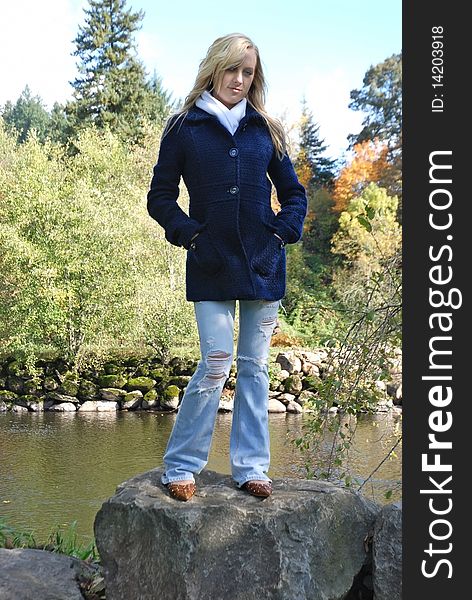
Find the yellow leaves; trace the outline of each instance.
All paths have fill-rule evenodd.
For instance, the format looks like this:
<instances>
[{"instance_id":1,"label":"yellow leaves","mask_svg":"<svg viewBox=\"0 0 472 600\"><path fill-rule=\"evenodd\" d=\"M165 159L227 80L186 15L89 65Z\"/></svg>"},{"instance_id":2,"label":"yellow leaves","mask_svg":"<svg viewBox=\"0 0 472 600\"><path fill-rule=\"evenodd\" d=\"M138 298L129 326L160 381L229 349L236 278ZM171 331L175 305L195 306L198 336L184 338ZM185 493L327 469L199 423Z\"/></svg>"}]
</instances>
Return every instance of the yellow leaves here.
<instances>
[{"instance_id":1,"label":"yellow leaves","mask_svg":"<svg viewBox=\"0 0 472 600\"><path fill-rule=\"evenodd\" d=\"M371 182L380 184L384 175L388 170L387 154L388 150L387 146L376 139L375 141L367 141L354 145L354 156L350 164L343 168L335 184L333 198L335 203L334 210L338 212L345 210L350 200L355 197L361 194L363 190Z\"/></svg>"},{"instance_id":2,"label":"yellow leaves","mask_svg":"<svg viewBox=\"0 0 472 600\"><path fill-rule=\"evenodd\" d=\"M297 156L296 167L295 169L299 180L302 185L306 188L307 190L313 176L312 170L305 150L301 149Z\"/></svg>"},{"instance_id":3,"label":"yellow leaves","mask_svg":"<svg viewBox=\"0 0 472 600\"><path fill-rule=\"evenodd\" d=\"M344 254L349 260L364 264L375 271L379 269L378 262L392 256L399 250L401 243L401 229L396 219L396 212L398 204L398 197L389 197L385 189L370 183L359 196L351 200L345 211L340 214L339 221L339 229L332 239L332 252ZM370 227L366 228L358 217L363 216L369 223Z\"/></svg>"}]
</instances>

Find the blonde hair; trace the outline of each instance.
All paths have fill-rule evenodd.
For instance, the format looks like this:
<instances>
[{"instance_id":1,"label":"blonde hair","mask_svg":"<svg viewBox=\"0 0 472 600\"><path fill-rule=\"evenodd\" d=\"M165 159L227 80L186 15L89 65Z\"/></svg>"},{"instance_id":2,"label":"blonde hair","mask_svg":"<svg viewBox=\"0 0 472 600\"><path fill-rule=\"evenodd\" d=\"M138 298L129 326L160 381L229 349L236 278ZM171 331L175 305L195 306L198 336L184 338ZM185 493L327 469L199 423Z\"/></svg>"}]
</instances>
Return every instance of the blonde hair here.
<instances>
[{"instance_id":1,"label":"blonde hair","mask_svg":"<svg viewBox=\"0 0 472 600\"><path fill-rule=\"evenodd\" d=\"M247 100L262 116L269 130L278 158L282 159L286 151L286 137L282 124L276 119L269 116L265 109L265 101L267 86L262 67L258 48L248 36L238 33L232 33L216 39L209 48L205 57L200 63L198 73L193 88L187 96L181 109L171 115L164 130L164 136L176 124L179 119L184 119L191 107L195 105L197 98L206 90L210 92L214 89L219 90L225 70L232 67L239 66L243 61L247 50L251 48L255 50L257 59L253 81L247 95Z\"/></svg>"}]
</instances>

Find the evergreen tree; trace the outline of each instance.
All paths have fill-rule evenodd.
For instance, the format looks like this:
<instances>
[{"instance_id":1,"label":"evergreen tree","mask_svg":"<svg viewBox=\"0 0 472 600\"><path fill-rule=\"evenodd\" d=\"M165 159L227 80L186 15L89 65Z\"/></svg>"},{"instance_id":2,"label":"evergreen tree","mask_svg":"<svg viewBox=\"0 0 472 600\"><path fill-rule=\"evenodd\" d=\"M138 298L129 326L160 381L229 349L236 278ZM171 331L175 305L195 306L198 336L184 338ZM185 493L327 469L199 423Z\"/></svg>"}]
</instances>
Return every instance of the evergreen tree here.
<instances>
[{"instance_id":1,"label":"evergreen tree","mask_svg":"<svg viewBox=\"0 0 472 600\"><path fill-rule=\"evenodd\" d=\"M51 111L48 132L49 137L54 141L58 142L65 145L73 133L73 129L70 120L65 111L65 107L59 103L55 102Z\"/></svg>"},{"instance_id":2,"label":"evergreen tree","mask_svg":"<svg viewBox=\"0 0 472 600\"><path fill-rule=\"evenodd\" d=\"M149 98L149 106L147 113L150 119L154 122L159 122L164 123L167 119L175 103L172 99L172 94L166 91L163 87L162 82L162 78L158 76L155 70L149 82L150 95Z\"/></svg>"},{"instance_id":3,"label":"evergreen tree","mask_svg":"<svg viewBox=\"0 0 472 600\"><path fill-rule=\"evenodd\" d=\"M1 112L3 119L10 131L16 131L18 135L18 140L21 144L26 140L29 132L34 128L40 141L44 141L47 135L48 131L50 117L48 112L39 96L32 96L29 86L27 85L14 105L9 101L5 104Z\"/></svg>"},{"instance_id":4,"label":"evergreen tree","mask_svg":"<svg viewBox=\"0 0 472 600\"><path fill-rule=\"evenodd\" d=\"M300 124L300 149L296 161L296 167L301 177L302 183L308 188L312 186L316 189L323 187L331 187L334 179L335 161L328 158L323 155L327 147L324 143L324 140L320 138L319 127L314 121L313 115L311 111L308 107L305 98L302 101L302 114Z\"/></svg>"},{"instance_id":5,"label":"evergreen tree","mask_svg":"<svg viewBox=\"0 0 472 600\"><path fill-rule=\"evenodd\" d=\"M89 8L85 10L85 25L81 26L75 39L76 49L73 55L79 58L78 69L80 75L72 82L74 100L67 105L66 112L74 121L77 129L92 123L101 128L107 126L121 137L133 141L139 141L145 118L152 119L156 114L156 91L146 79L146 73L143 65L136 56L134 33L141 28L140 23L144 16L143 11L134 12L125 8L126 0L89 0Z\"/></svg>"}]
</instances>

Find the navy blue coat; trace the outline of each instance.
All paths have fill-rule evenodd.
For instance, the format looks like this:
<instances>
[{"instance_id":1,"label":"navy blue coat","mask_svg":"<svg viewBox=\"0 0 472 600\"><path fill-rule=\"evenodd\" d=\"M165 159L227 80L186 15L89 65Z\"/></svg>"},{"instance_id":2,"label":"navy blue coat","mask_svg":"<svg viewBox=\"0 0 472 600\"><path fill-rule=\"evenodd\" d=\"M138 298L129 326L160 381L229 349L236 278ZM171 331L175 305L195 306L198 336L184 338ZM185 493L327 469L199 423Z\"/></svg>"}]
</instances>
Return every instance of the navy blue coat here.
<instances>
[{"instance_id":1,"label":"navy blue coat","mask_svg":"<svg viewBox=\"0 0 472 600\"><path fill-rule=\"evenodd\" d=\"M164 229L166 238L171 244L187 248L186 265L186 297L187 301L249 299L279 300L284 296L286 289L286 253L284 244L296 243L301 237L307 209L306 191L298 180L287 153L281 161L277 158L269 131L261 115L248 102L246 112L233 136L214 116L195 106L191 108L183 121L179 121L162 140L147 199L147 211ZM189 194L189 216L178 206L179 182L182 175ZM275 185L281 209L276 216L271 207L271 185L267 174ZM199 231L198 237L190 240Z\"/></svg>"}]
</instances>

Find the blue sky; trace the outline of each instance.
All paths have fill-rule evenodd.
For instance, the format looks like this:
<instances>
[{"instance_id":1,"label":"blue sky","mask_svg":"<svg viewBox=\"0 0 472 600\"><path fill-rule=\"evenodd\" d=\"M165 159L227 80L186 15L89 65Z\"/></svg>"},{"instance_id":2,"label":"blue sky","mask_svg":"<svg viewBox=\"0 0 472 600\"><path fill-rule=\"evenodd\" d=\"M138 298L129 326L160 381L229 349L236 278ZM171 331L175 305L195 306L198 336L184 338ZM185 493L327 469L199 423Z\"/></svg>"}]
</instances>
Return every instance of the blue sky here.
<instances>
[{"instance_id":1,"label":"blue sky","mask_svg":"<svg viewBox=\"0 0 472 600\"><path fill-rule=\"evenodd\" d=\"M266 108L275 116L283 116L289 126L300 117L300 101L304 95L328 147L328 155L339 158L347 146L347 135L361 130L362 114L348 109L350 90L361 87L363 78L368 68L401 50L401 0L310 0L258 0L228 3L215 0L164 2L157 0L128 0L127 6L145 12L142 28L136 36L138 54L150 73L155 69L162 78L164 86L176 97L184 97L192 87L199 64L210 44L219 36L238 31L249 35L259 47L269 88ZM71 97L70 81L74 78L76 60L71 54L75 48L72 42L83 19L83 9L89 3L85 0L15 0L2 3L0 30L0 104L17 99L26 83L50 108L55 100L62 102Z\"/></svg>"}]
</instances>

